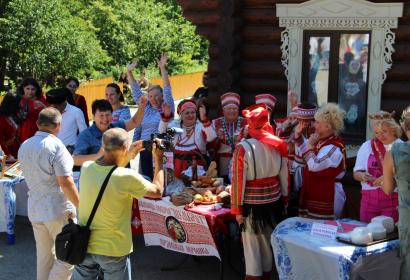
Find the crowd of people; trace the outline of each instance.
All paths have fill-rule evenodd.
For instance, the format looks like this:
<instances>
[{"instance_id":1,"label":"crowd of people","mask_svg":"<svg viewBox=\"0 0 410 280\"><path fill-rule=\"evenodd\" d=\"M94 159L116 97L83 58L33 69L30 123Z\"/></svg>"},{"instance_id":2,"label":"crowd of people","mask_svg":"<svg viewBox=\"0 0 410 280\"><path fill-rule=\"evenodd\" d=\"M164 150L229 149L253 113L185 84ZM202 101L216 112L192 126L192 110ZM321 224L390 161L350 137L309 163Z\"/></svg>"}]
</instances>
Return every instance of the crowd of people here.
<instances>
[{"instance_id":1,"label":"crowd of people","mask_svg":"<svg viewBox=\"0 0 410 280\"><path fill-rule=\"evenodd\" d=\"M241 230L245 259L246 279L268 279L274 266L269 240L274 227L285 218L296 215L318 219L334 219L342 216L346 198L341 181L346 172L346 146L341 136L345 121L345 112L336 104L329 103L318 108L315 104L305 103L299 104L294 93L289 94L290 114L284 119L273 119L277 99L271 94L255 95L255 104L240 112L241 102L239 93L228 92L220 96L222 116L211 121L208 116L206 72L204 76L204 85L191 98L182 100L175 109L171 85L166 68L168 57L164 54L157 61L162 77L163 86L142 84L135 79L133 73L138 65L138 59L127 65L126 74L138 110L132 117L119 86L113 83L107 85L104 99L95 100L91 105L93 123L89 125L85 98L76 93L80 82L74 77L67 78L66 87L49 90L44 96L38 82L32 78L27 78L20 84L22 97L8 92L0 106L0 145L9 158L19 159L29 189L28 214L33 227L37 250L37 279L71 279L94 279L104 273L104 279L131 279L129 254L133 251L130 224L133 199L144 197L160 198L164 190L164 177L162 154L155 144L150 152L143 144L152 139L152 135L165 132L169 128L178 128L181 132L173 136L173 175L180 180L192 173L192 161L196 160L199 170L205 170L211 161L217 162L219 177L223 177L231 196L231 210ZM403 262L402 273L410 271L408 210L410 205L408 166L410 161L408 144L399 139L403 130L408 138L410 129L410 109L405 109L399 126L391 113L382 112L369 116L375 135L360 147L354 168L354 178L362 184L362 196L360 204L360 220L366 222L377 216L386 215L399 222ZM113 171L91 228L92 232L87 255L83 263L74 267L55 259L53 251L54 240L69 217L77 217L75 208L79 209L79 224L86 223L101 184L114 165L118 167ZM72 170L81 166L80 191L73 185ZM140 158L140 171L127 168L128 164L139 152ZM131 142L127 132L134 129L134 135ZM140 89L147 85L146 94Z\"/></svg>"}]
</instances>

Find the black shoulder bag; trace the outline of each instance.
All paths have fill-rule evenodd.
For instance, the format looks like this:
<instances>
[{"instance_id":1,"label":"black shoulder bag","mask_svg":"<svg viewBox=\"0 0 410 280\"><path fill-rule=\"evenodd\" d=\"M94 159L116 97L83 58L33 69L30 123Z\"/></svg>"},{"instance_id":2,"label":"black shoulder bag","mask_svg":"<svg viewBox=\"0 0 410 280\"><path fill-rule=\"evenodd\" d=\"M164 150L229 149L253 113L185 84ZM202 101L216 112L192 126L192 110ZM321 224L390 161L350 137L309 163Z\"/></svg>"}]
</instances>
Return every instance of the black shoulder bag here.
<instances>
[{"instance_id":1,"label":"black shoulder bag","mask_svg":"<svg viewBox=\"0 0 410 280\"><path fill-rule=\"evenodd\" d=\"M95 215L95 214L112 173L113 173L117 166L114 166L110 171L105 179L99 192L95 202L89 218L86 225L82 226L77 224L71 219L69 219L69 223L65 225L60 233L56 236L55 245L55 250L57 259L68 263L73 265L80 264L84 259L86 255L91 231L90 226Z\"/></svg>"}]
</instances>

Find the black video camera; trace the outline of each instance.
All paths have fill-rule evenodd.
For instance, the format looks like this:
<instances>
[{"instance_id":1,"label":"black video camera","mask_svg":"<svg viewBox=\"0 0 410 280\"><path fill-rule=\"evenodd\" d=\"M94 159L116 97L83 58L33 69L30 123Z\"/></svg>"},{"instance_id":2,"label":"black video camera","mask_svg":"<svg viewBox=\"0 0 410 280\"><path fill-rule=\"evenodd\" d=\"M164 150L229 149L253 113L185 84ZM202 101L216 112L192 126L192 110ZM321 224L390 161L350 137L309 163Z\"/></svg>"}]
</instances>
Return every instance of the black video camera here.
<instances>
[{"instance_id":1,"label":"black video camera","mask_svg":"<svg viewBox=\"0 0 410 280\"><path fill-rule=\"evenodd\" d=\"M151 139L149 140L145 140L143 141L143 145L144 149L148 151L152 151L152 147L153 143L155 143L158 149L162 151L173 151L174 149L173 143L173 139L176 134L180 134L184 132L182 128L177 128L173 127L175 128L167 128L167 130L163 133L159 133L151 134Z\"/></svg>"}]
</instances>

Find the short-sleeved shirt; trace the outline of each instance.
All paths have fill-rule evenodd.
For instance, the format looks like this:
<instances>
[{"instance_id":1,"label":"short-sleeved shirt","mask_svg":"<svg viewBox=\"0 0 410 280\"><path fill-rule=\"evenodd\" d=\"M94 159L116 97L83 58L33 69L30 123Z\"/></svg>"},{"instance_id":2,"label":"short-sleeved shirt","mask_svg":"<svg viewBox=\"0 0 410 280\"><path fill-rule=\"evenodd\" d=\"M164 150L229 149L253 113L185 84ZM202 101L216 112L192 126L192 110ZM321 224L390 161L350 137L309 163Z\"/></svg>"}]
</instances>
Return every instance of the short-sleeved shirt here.
<instances>
[{"instance_id":1,"label":"short-sleeved shirt","mask_svg":"<svg viewBox=\"0 0 410 280\"><path fill-rule=\"evenodd\" d=\"M372 149L371 144L371 139L362 144L357 154L356 161L353 171L355 172L359 171L363 171L371 175L376 178L380 177L383 174L380 174L380 166L378 166L378 161L375 156ZM378 186L374 186L366 182L361 182L362 188L364 190L374 190L379 188ZM390 145L384 145L386 151L390 151L392 144ZM400 143L403 141L398 139L393 143Z\"/></svg>"},{"instance_id":2,"label":"short-sleeved shirt","mask_svg":"<svg viewBox=\"0 0 410 280\"><path fill-rule=\"evenodd\" d=\"M94 123L94 124L80 133L74 149L73 155L86 155L95 154L99 151L102 144L102 138L103 132L100 131ZM109 125L109 128L115 128L117 127L125 129L125 123L122 119L121 121L114 122Z\"/></svg>"},{"instance_id":3,"label":"short-sleeved shirt","mask_svg":"<svg viewBox=\"0 0 410 280\"><path fill-rule=\"evenodd\" d=\"M68 212L75 213L75 207L68 200L62 191L57 181L56 176L72 176L73 160L70 154L61 141L55 136L46 132L38 131L34 136L26 140L21 146L18 153L18 159L21 163L21 165L26 182L29 189L28 194L28 216L31 222L45 222L53 220Z\"/></svg>"},{"instance_id":4,"label":"short-sleeved shirt","mask_svg":"<svg viewBox=\"0 0 410 280\"><path fill-rule=\"evenodd\" d=\"M127 255L132 252L131 216L132 204L133 198L140 198L144 196L151 183L143 178L139 173L134 170L126 168L119 167L112 173L104 193L91 225L91 235L87 252L101 255L118 257ZM87 223L90 214L99 191L105 178L113 166L103 166L92 161L88 161L83 164L81 171L80 185L79 223L83 225Z\"/></svg>"},{"instance_id":5,"label":"short-sleeved shirt","mask_svg":"<svg viewBox=\"0 0 410 280\"><path fill-rule=\"evenodd\" d=\"M72 145L73 146L75 145L79 134L80 133L87 128L84 118L83 112L78 108L67 103L66 107L62 115L61 129L57 136L63 143L66 146Z\"/></svg>"}]
</instances>

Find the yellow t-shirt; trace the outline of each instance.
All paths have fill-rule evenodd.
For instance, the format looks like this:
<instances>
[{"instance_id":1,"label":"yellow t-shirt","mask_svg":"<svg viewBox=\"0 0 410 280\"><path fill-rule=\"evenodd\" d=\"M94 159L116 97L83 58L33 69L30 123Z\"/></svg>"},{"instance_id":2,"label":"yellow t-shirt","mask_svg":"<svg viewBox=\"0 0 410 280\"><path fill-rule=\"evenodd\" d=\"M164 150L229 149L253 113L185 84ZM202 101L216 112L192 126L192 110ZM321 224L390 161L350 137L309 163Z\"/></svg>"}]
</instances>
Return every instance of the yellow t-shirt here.
<instances>
[{"instance_id":1,"label":"yellow t-shirt","mask_svg":"<svg viewBox=\"0 0 410 280\"><path fill-rule=\"evenodd\" d=\"M134 170L120 167L118 167L111 176L91 224L91 234L87 252L101 255L118 257L130 254L132 250L131 215L133 198L140 198L144 196L150 183ZM89 217L102 184L110 170L114 166L102 166L90 161L84 163L82 167L79 185L80 191L79 216L79 224L84 225L87 223Z\"/></svg>"}]
</instances>

